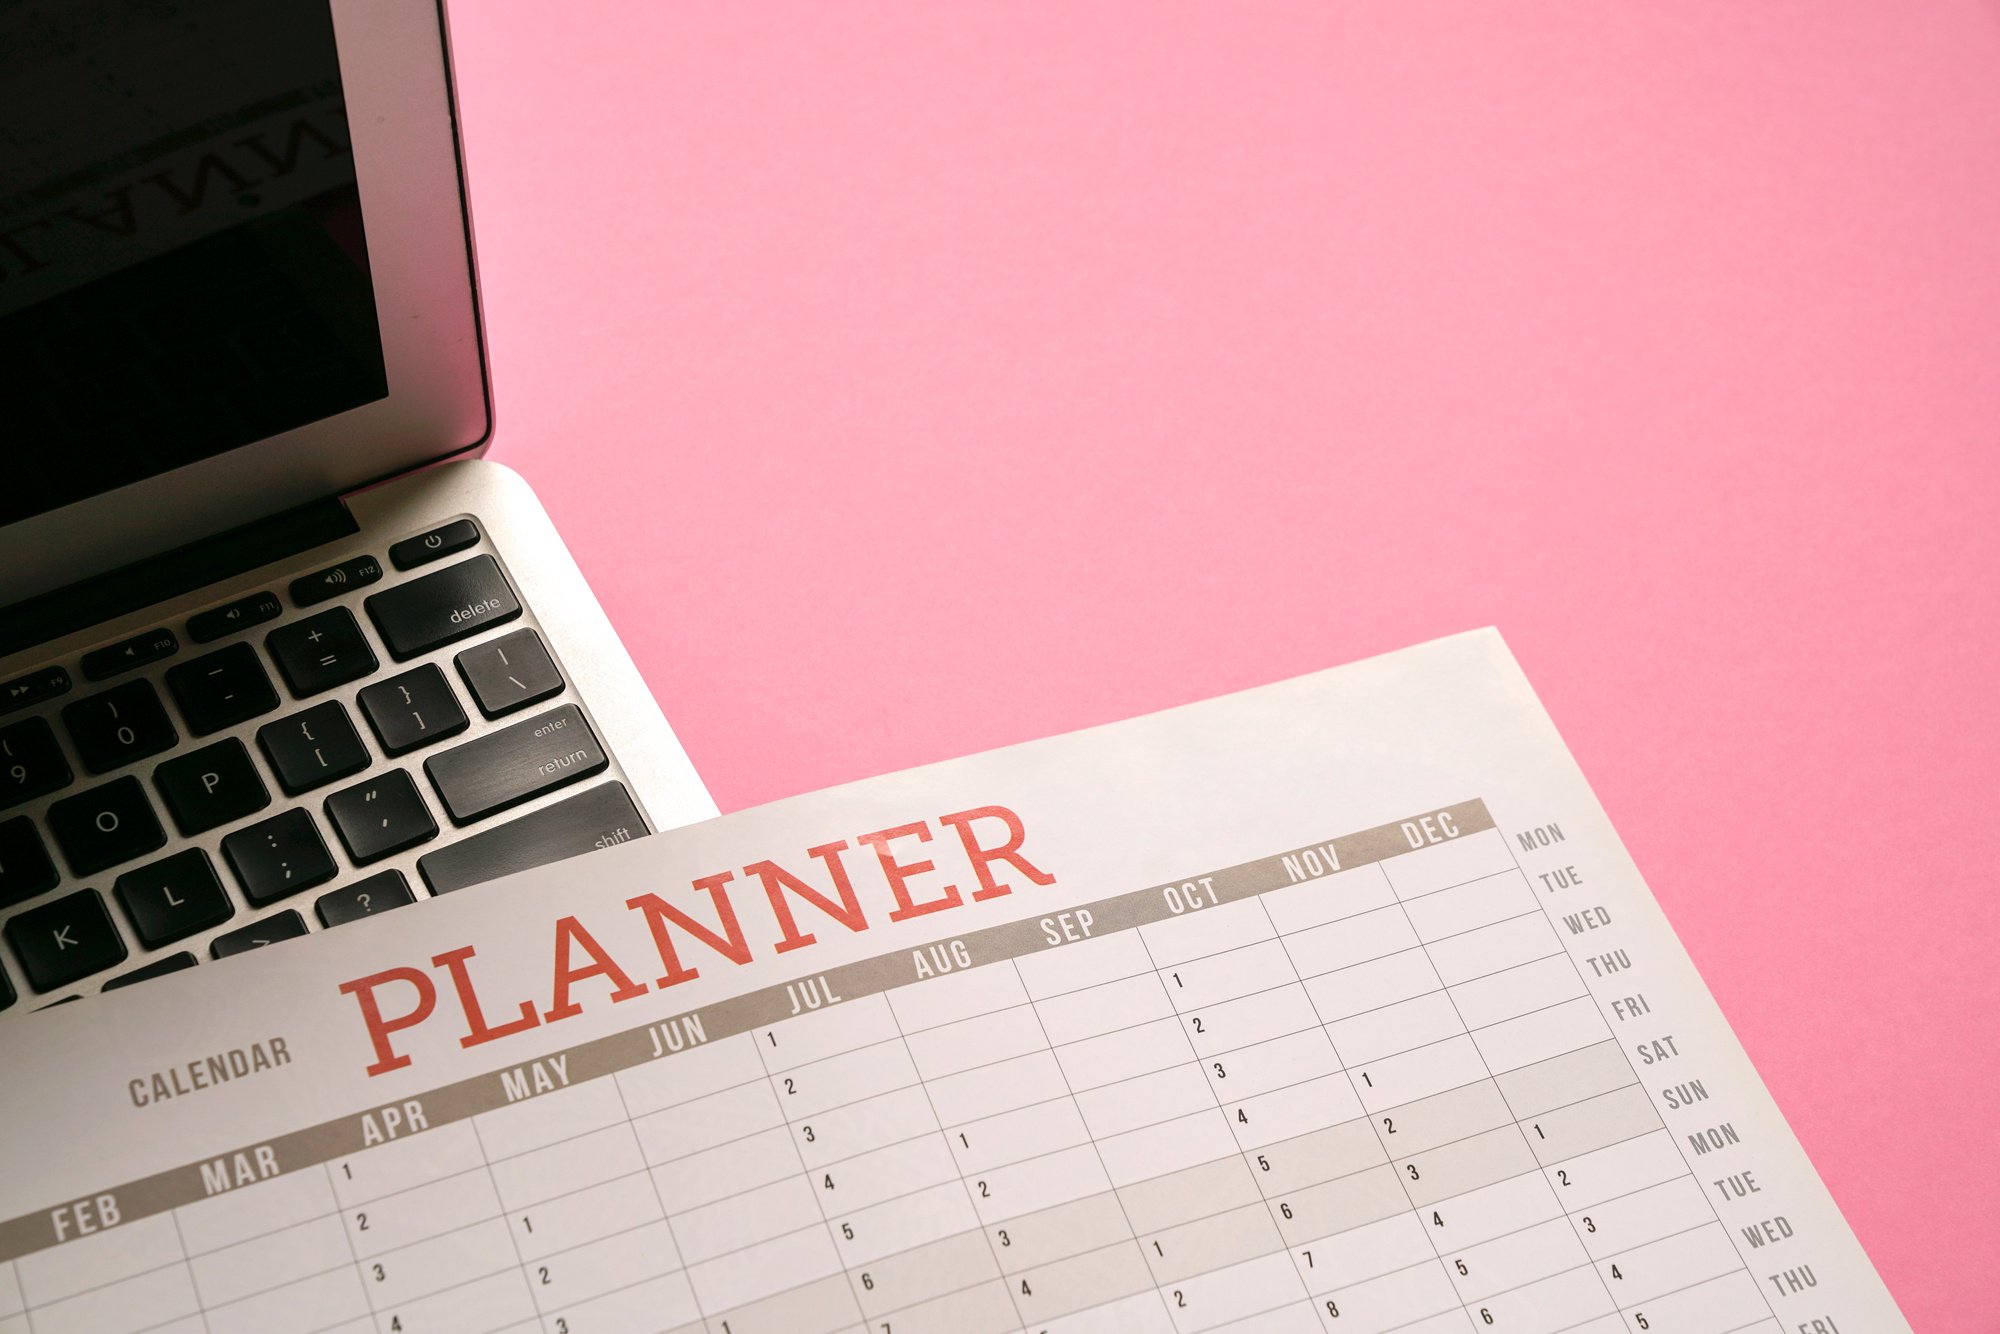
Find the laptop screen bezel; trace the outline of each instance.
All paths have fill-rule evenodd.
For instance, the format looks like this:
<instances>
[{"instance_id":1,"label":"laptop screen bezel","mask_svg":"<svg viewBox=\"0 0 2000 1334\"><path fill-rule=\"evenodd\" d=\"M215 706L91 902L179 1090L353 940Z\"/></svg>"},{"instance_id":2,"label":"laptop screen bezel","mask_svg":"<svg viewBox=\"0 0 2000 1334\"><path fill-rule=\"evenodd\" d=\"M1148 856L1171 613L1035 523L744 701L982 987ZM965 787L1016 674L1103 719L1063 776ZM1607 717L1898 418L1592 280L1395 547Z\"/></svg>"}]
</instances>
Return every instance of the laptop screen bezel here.
<instances>
[{"instance_id":1,"label":"laptop screen bezel","mask_svg":"<svg viewBox=\"0 0 2000 1334\"><path fill-rule=\"evenodd\" d=\"M0 528L0 607L311 501L340 494L487 442L492 416L442 0L330 0L389 391L385 398Z\"/></svg>"}]
</instances>

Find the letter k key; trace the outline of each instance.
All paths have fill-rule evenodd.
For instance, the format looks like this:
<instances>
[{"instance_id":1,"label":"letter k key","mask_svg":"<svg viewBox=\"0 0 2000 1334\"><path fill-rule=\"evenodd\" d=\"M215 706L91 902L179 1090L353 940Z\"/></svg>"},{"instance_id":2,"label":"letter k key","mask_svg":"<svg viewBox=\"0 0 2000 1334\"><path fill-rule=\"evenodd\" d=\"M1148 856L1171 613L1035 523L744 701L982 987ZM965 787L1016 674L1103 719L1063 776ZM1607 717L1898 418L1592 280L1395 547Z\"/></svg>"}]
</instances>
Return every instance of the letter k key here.
<instances>
[{"instance_id":1,"label":"letter k key","mask_svg":"<svg viewBox=\"0 0 2000 1334\"><path fill-rule=\"evenodd\" d=\"M129 953L98 892L86 888L14 914L5 924L4 936L32 989L39 994L55 990L124 960Z\"/></svg>"}]
</instances>

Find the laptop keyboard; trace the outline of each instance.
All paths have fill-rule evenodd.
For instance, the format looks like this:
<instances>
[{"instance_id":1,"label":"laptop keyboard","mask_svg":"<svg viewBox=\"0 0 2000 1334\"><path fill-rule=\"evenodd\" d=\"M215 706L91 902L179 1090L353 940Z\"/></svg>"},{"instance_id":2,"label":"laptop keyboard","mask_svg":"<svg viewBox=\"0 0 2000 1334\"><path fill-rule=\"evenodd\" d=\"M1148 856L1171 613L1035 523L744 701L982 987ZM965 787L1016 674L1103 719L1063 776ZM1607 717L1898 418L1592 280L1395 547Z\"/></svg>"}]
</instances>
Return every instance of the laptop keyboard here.
<instances>
[{"instance_id":1,"label":"laptop keyboard","mask_svg":"<svg viewBox=\"0 0 2000 1334\"><path fill-rule=\"evenodd\" d=\"M459 519L388 545L390 572L373 555L361 554L289 579L284 592L255 590L160 627L0 683L0 912L5 912L0 1008L66 991L112 989L345 923L648 832L594 727L495 556L474 519Z\"/></svg>"}]
</instances>

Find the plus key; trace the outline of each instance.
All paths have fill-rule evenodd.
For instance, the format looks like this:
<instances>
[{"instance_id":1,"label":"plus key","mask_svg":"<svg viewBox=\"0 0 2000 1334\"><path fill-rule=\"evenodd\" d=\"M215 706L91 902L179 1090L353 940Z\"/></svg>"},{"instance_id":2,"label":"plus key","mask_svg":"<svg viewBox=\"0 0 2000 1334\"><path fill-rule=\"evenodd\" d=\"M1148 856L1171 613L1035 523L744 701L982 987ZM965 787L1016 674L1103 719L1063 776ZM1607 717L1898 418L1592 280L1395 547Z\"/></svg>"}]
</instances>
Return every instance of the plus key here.
<instances>
[{"instance_id":1,"label":"plus key","mask_svg":"<svg viewBox=\"0 0 2000 1334\"><path fill-rule=\"evenodd\" d=\"M352 613L342 606L273 630L266 638L266 645L295 698L305 698L373 672L378 664Z\"/></svg>"}]
</instances>

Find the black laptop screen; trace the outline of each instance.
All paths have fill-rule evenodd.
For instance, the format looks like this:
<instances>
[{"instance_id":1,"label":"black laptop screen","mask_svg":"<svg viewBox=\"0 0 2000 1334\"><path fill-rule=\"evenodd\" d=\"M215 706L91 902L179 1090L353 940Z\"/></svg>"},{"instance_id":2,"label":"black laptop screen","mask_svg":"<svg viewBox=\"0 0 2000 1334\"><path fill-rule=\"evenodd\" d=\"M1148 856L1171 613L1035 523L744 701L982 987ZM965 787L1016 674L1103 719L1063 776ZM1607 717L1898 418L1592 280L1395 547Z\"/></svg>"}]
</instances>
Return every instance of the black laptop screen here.
<instances>
[{"instance_id":1,"label":"black laptop screen","mask_svg":"<svg viewBox=\"0 0 2000 1334\"><path fill-rule=\"evenodd\" d=\"M328 0L20 0L0 6L0 464L0 524L22 519L379 399L388 391Z\"/></svg>"}]
</instances>

